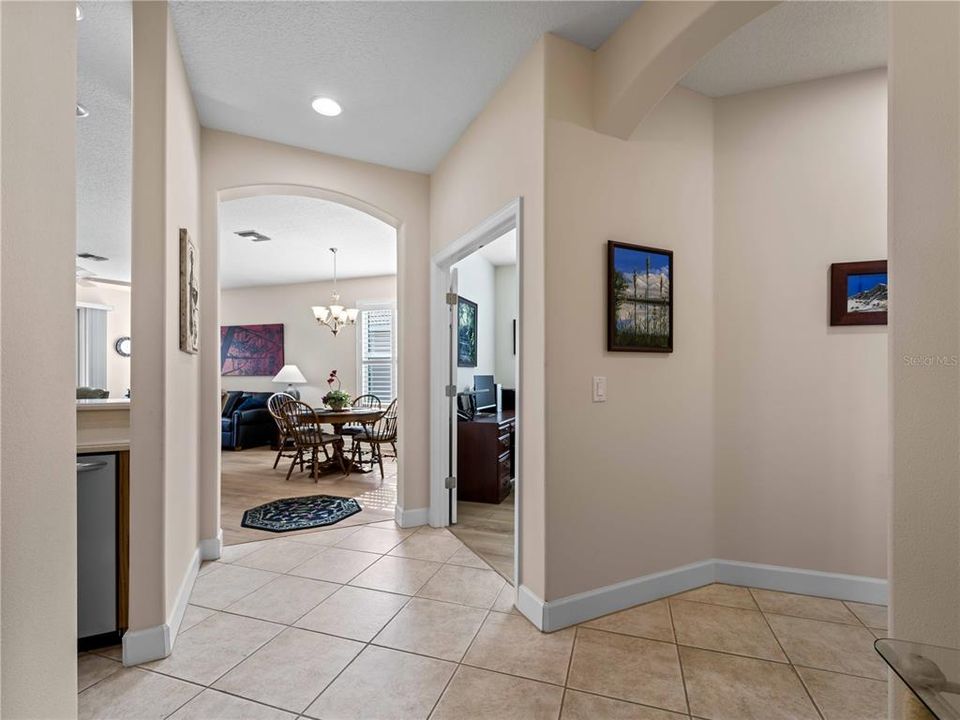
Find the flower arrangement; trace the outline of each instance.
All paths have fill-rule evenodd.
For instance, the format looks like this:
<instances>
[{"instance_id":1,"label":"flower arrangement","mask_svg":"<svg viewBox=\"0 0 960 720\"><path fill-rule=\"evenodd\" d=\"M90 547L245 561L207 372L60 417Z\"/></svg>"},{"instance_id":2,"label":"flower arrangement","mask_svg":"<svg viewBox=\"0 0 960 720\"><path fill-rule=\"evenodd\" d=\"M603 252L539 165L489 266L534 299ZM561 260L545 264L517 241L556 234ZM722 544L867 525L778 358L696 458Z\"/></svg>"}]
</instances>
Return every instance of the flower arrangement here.
<instances>
[{"instance_id":1,"label":"flower arrangement","mask_svg":"<svg viewBox=\"0 0 960 720\"><path fill-rule=\"evenodd\" d=\"M322 399L327 406L334 410L342 410L350 404L351 398L349 394L342 390L342 384L337 374L337 370L333 369L330 373L327 379L328 386L332 387ZM335 382L337 386L336 389L331 389Z\"/></svg>"}]
</instances>

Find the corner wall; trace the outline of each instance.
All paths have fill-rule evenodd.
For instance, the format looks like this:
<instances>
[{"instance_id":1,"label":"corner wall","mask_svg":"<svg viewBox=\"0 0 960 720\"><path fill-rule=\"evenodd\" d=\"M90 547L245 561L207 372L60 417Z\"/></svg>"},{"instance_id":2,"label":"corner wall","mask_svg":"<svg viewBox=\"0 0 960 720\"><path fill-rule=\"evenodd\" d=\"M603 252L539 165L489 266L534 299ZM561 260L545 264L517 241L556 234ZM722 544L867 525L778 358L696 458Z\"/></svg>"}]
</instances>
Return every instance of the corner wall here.
<instances>
[{"instance_id":1,"label":"corner wall","mask_svg":"<svg viewBox=\"0 0 960 720\"><path fill-rule=\"evenodd\" d=\"M599 133L588 126L592 52L550 35L547 39L546 249L548 398L547 588L544 600L550 601L713 557L713 234L713 113L711 100L681 88L674 89L626 141ZM675 348L672 354L612 353L605 350L606 254L608 239L670 249L675 252ZM608 401L601 404L591 402L591 376L607 376Z\"/></svg>"},{"instance_id":2,"label":"corner wall","mask_svg":"<svg viewBox=\"0 0 960 720\"><path fill-rule=\"evenodd\" d=\"M77 667L76 636L76 452L75 367L75 179L76 25L73 2L4 2L0 4L0 306L0 397L0 440L0 665L0 716L7 719L76 717Z\"/></svg>"},{"instance_id":3,"label":"corner wall","mask_svg":"<svg viewBox=\"0 0 960 720\"><path fill-rule=\"evenodd\" d=\"M892 3L891 8L891 68L889 82L890 259L894 270L893 282L891 363L893 400L893 472L892 535L890 540L892 632L898 637L950 647L960 646L960 421L960 375L956 366L960 355L960 150L960 6L954 3Z\"/></svg>"},{"instance_id":4,"label":"corner wall","mask_svg":"<svg viewBox=\"0 0 960 720\"><path fill-rule=\"evenodd\" d=\"M542 38L512 73L439 164L430 179L430 245L432 254L452 243L517 197L522 197L522 226L518 251L521 261L519 342L523 353L520 369L519 388L521 448L518 486L522 529L518 565L520 582L541 598L545 587L545 498L546 486L545 447L546 427L544 370L547 356L544 295L545 264L544 241L544 42Z\"/></svg>"},{"instance_id":5,"label":"corner wall","mask_svg":"<svg viewBox=\"0 0 960 720\"><path fill-rule=\"evenodd\" d=\"M132 325L136 346L132 357L131 450L130 630L124 638L124 660L130 663L161 657L170 651L197 565L198 554L199 428L200 359L211 348L201 345L201 356L182 353L179 348L179 228L187 228L194 242L202 249L198 203L200 131L166 2L137 2L133 8L133 170Z\"/></svg>"},{"instance_id":6,"label":"corner wall","mask_svg":"<svg viewBox=\"0 0 960 720\"><path fill-rule=\"evenodd\" d=\"M890 484L890 447L887 330L885 326L835 327L829 326L829 267L832 262L883 259L887 257L886 194L886 70L879 69L731 96L715 100L716 456L717 558L881 578L886 577L886 546Z\"/></svg>"}]
</instances>

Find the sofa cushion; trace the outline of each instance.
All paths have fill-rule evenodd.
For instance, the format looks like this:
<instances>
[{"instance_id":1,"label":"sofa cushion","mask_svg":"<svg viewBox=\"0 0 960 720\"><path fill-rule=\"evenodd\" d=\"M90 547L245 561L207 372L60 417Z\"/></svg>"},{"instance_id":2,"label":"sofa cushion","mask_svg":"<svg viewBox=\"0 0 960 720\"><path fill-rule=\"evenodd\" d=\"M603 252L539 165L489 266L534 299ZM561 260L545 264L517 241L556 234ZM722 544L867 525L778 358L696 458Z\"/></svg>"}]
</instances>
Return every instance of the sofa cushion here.
<instances>
[{"instance_id":1,"label":"sofa cushion","mask_svg":"<svg viewBox=\"0 0 960 720\"><path fill-rule=\"evenodd\" d=\"M272 393L249 393L244 395L239 405L234 410L234 412L241 412L249 410L265 409L267 404L268 399Z\"/></svg>"},{"instance_id":2,"label":"sofa cushion","mask_svg":"<svg viewBox=\"0 0 960 720\"><path fill-rule=\"evenodd\" d=\"M227 418L231 416L236 409L244 395L243 391L228 391L226 399L222 407L222 417Z\"/></svg>"}]
</instances>

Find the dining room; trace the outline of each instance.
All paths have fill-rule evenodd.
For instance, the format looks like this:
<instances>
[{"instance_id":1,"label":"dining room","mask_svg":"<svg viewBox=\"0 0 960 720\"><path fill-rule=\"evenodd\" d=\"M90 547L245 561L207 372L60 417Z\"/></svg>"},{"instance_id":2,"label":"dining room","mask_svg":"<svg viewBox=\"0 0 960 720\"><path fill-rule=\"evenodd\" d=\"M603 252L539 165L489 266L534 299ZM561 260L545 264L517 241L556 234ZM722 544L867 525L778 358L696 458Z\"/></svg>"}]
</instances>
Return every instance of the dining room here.
<instances>
[{"instance_id":1,"label":"dining room","mask_svg":"<svg viewBox=\"0 0 960 720\"><path fill-rule=\"evenodd\" d=\"M399 401L397 387L396 229L370 215L339 203L313 197L267 195L220 202L219 212L220 260L221 489L220 515L224 546L393 519L397 498Z\"/></svg>"}]
</instances>

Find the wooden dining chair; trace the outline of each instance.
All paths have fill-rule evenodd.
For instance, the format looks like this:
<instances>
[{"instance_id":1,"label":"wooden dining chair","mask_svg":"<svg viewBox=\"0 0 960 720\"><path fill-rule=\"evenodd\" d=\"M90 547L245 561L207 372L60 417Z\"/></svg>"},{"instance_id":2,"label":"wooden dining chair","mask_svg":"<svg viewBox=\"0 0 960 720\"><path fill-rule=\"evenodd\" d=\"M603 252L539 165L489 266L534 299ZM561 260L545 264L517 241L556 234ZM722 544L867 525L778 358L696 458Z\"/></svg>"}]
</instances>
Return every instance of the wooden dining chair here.
<instances>
[{"instance_id":1,"label":"wooden dining chair","mask_svg":"<svg viewBox=\"0 0 960 720\"><path fill-rule=\"evenodd\" d=\"M398 418L398 401L394 399L380 418L371 425L366 426L361 433L354 435L350 461L348 465L348 475L359 452L362 452L362 444L370 445L371 463L375 460L378 464L382 481L385 477L383 465L383 445L390 445L393 450L393 458L397 457L396 445Z\"/></svg>"},{"instance_id":2,"label":"wooden dining chair","mask_svg":"<svg viewBox=\"0 0 960 720\"><path fill-rule=\"evenodd\" d=\"M311 406L298 400L293 400L282 404L281 411L286 430L293 439L296 452L285 479L288 480L297 461L311 463L315 483L319 481L319 452L323 452L325 459L329 460L330 456L326 446L335 445L344 442L340 436L323 432L319 416ZM343 452L337 452L335 447L334 453L338 459L342 470L347 473Z\"/></svg>"},{"instance_id":3,"label":"wooden dining chair","mask_svg":"<svg viewBox=\"0 0 960 720\"><path fill-rule=\"evenodd\" d=\"M375 394L366 394L357 397L351 403L352 408L367 409L375 409L379 410L382 406L381 400ZM362 432L366 424L354 422L344 426L341 431L343 435L356 435Z\"/></svg>"},{"instance_id":4,"label":"wooden dining chair","mask_svg":"<svg viewBox=\"0 0 960 720\"><path fill-rule=\"evenodd\" d=\"M270 396L267 401L267 409L277 426L279 447L273 467L276 470L281 457L295 458L297 454L293 438L287 431L281 412L282 406L288 402L296 400L293 396L281 391ZM301 459L301 472L303 469L303 463Z\"/></svg>"}]
</instances>

